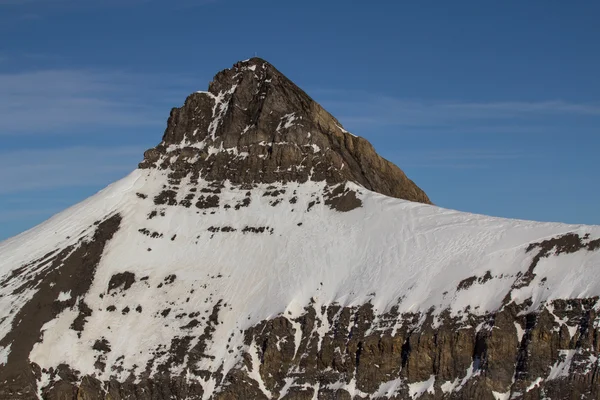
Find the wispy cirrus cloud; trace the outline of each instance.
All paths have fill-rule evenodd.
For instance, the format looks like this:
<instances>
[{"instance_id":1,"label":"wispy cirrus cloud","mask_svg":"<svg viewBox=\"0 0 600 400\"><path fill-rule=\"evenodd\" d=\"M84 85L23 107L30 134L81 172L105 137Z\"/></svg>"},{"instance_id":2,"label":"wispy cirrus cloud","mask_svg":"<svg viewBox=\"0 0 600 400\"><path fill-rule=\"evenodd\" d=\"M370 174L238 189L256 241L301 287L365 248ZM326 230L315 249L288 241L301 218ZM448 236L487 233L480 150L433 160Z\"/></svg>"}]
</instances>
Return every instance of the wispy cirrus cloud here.
<instances>
[{"instance_id":1,"label":"wispy cirrus cloud","mask_svg":"<svg viewBox=\"0 0 600 400\"><path fill-rule=\"evenodd\" d=\"M48 149L5 151L0 153L0 195L4 195L25 192L51 190L60 188L91 187L106 185L132 171L136 166L137 161L141 160L144 148L135 146L125 147L72 147Z\"/></svg>"},{"instance_id":2,"label":"wispy cirrus cloud","mask_svg":"<svg viewBox=\"0 0 600 400\"><path fill-rule=\"evenodd\" d=\"M133 170L142 157L144 146L91 147L81 146L60 148L5 150L0 152L0 240L37 224L69 206L85 198L111 183L123 177Z\"/></svg>"},{"instance_id":3,"label":"wispy cirrus cloud","mask_svg":"<svg viewBox=\"0 0 600 400\"><path fill-rule=\"evenodd\" d=\"M178 76L109 71L66 69L48 69L14 73L0 73L0 136L7 145L0 149L0 204L19 212L22 217L48 216L51 211L59 209L70 203L61 202L52 209L45 207L47 199L61 193L91 193L124 176L135 168L146 148L159 141L170 108L182 103L186 96L195 89L194 80ZM125 138L129 131L148 131L148 137L132 134ZM18 206L5 205L14 198L19 198ZM0 217L6 221L10 216Z\"/></svg>"},{"instance_id":4,"label":"wispy cirrus cloud","mask_svg":"<svg viewBox=\"0 0 600 400\"><path fill-rule=\"evenodd\" d=\"M479 117L488 115L484 112L488 112L492 115L510 116L522 114L574 114L600 116L600 104L570 103L563 101L556 100L552 101L530 102L517 101L507 102L473 103L474 102L460 103L443 103L436 105L451 111L458 111L469 115L473 115ZM483 114L476 114L479 112L483 112Z\"/></svg>"},{"instance_id":5,"label":"wispy cirrus cloud","mask_svg":"<svg viewBox=\"0 0 600 400\"><path fill-rule=\"evenodd\" d=\"M575 103L558 100L534 101L497 101L483 102L444 100L422 100L395 98L389 96L349 91L321 90L312 91L317 99L346 125L360 127L393 126L424 130L435 130L442 129L446 132L505 132L514 133L539 132L552 126L552 120L558 118L592 118L600 120L600 103Z\"/></svg>"},{"instance_id":6,"label":"wispy cirrus cloud","mask_svg":"<svg viewBox=\"0 0 600 400\"><path fill-rule=\"evenodd\" d=\"M0 135L45 133L62 134L77 130L81 132L91 127L116 127L155 126L164 124L168 110L173 105L180 104L187 93L193 91L193 85L190 79L166 75L151 75L126 72L57 69L12 73L0 73Z\"/></svg>"},{"instance_id":7,"label":"wispy cirrus cloud","mask_svg":"<svg viewBox=\"0 0 600 400\"><path fill-rule=\"evenodd\" d=\"M453 169L475 169L488 168L492 166L509 162L513 162L525 158L536 158L537 156L517 150L497 150L482 148L447 148L443 149L436 149L414 150L403 152L395 152L392 154L393 158L398 160L401 165L406 168L444 169L448 168Z\"/></svg>"}]
</instances>

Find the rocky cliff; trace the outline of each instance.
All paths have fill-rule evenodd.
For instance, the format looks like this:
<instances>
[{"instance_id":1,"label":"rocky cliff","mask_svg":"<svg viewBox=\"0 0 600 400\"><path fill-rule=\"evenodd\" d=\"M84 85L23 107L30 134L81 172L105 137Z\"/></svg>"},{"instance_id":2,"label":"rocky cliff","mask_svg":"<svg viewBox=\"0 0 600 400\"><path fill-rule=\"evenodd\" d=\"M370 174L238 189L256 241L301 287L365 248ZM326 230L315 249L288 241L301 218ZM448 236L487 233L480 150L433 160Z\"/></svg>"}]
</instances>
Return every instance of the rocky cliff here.
<instances>
[{"instance_id":1,"label":"rocky cliff","mask_svg":"<svg viewBox=\"0 0 600 400\"><path fill-rule=\"evenodd\" d=\"M220 182L226 179L236 184L255 183L326 181L331 185L348 181L355 182L367 189L393 197L426 203L430 203L426 194L409 179L398 167L379 156L369 142L344 130L339 122L303 91L270 64L259 58L253 58L218 73L210 84L207 92L197 92L188 97L183 107L172 110L162 142L156 147L147 151L139 168L156 168L172 170L171 177L176 181L190 174L195 181L201 176L206 180Z\"/></svg>"},{"instance_id":2,"label":"rocky cliff","mask_svg":"<svg viewBox=\"0 0 600 400\"><path fill-rule=\"evenodd\" d=\"M206 92L193 93L181 108L173 109L161 144L147 151L138 169L122 180L28 232L0 244L0 399L112 400L221 399L600 399L598 360L600 348L600 227L530 222L487 217L438 208L400 169L377 155L369 142L344 130L338 121L271 65L255 57L217 74Z\"/></svg>"}]
</instances>

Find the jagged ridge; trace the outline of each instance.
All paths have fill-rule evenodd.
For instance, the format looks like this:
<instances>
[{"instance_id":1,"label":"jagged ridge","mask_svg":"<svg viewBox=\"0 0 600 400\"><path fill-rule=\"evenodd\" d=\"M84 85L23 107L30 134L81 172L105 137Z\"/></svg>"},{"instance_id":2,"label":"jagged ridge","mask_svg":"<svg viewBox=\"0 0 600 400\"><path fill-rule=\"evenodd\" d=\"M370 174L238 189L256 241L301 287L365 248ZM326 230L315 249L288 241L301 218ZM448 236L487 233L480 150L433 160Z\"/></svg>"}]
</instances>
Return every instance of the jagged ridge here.
<instances>
[{"instance_id":1,"label":"jagged ridge","mask_svg":"<svg viewBox=\"0 0 600 400\"><path fill-rule=\"evenodd\" d=\"M208 91L195 93L188 97L183 106L172 110L162 142L156 147L146 152L141 168L158 167L164 169L173 168L172 178L179 179L191 173L196 179L200 176L209 181L222 181L226 179L239 184L285 182L327 181L331 185L347 182L355 182L370 190L390 196L430 204L428 196L396 166L378 155L368 141L344 130L339 122L273 66L260 58L253 58L218 73L210 84Z\"/></svg>"}]
</instances>

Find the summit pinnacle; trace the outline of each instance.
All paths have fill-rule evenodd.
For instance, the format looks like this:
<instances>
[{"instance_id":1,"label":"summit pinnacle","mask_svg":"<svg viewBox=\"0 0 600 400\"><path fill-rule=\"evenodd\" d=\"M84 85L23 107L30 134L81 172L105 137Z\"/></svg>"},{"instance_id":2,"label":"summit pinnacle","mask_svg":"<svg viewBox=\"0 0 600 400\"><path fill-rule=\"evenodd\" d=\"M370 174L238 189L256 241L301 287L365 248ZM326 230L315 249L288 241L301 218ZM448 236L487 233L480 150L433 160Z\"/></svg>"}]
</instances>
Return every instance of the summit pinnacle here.
<instances>
[{"instance_id":1,"label":"summit pinnacle","mask_svg":"<svg viewBox=\"0 0 600 400\"><path fill-rule=\"evenodd\" d=\"M331 185L348 182L355 182L370 190L393 197L430 204L428 196L396 166L378 155L367 140L347 132L337 120L302 90L269 63L258 57L234 64L232 68L219 72L210 84L207 92L198 92L189 96L182 107L172 110L162 142L156 147L146 152L140 168L174 169L173 178L177 179L191 172L208 180L219 181L227 179L235 183L252 183L324 181Z\"/></svg>"}]
</instances>

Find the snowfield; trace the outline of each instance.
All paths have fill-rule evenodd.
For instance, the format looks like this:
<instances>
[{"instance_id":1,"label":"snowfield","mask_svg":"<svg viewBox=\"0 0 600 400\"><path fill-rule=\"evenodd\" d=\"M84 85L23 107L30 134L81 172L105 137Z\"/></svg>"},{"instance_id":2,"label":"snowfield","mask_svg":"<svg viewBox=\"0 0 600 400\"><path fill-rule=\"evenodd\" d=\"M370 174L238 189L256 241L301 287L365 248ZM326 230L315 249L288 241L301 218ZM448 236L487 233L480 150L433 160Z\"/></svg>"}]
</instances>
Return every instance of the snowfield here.
<instances>
[{"instance_id":1,"label":"snowfield","mask_svg":"<svg viewBox=\"0 0 600 400\"><path fill-rule=\"evenodd\" d=\"M525 252L528 244L571 232L594 239L600 237L600 227L536 222L487 217L387 197L348 183L362 201L362 207L343 213L328 208L321 197L326 183L313 182L272 185L257 184L249 191L224 183L217 208L204 208L155 205L153 199L167 184L167 171L137 170L87 200L59 214L35 228L0 244L0 277L54 250L75 244L82 238L93 234L93 224L119 212L122 217L120 228L106 247L91 287L84 300L93 310L80 337L70 327L78 311L66 310L43 327L43 338L30 353L30 360L47 369L65 363L84 374L95 374L101 380L108 380L112 374L125 381L131 371L143 372L156 349L169 343L183 331L200 336L215 306L220 307L219 322L206 353L218 360L204 359L202 369L215 371L222 366L224 373L239 363L244 349L242 332L263 320L283 315L291 319L301 314L312 301L316 306L335 303L348 307L370 302L378 314L397 306L400 313L450 310L453 316L460 316L470 306L470 313L482 315L499 309L519 273L527 270L536 252ZM516 303L532 298L531 311L551 300L600 296L600 252L581 252L540 259L533 282L512 292ZM15 282L1 289L0 310L12 310L10 316L0 322L0 339L10 331L15 312L34 292L11 295ZM91 346L99 339L107 339L112 349L106 356L105 364L122 366L120 374L109 369L101 373L94 366L96 356ZM108 292L108 284L113 275L126 272L134 273L136 280L127 291ZM189 322L176 316L198 312L198 325L186 327ZM432 382L410 386L415 395L431 390ZM459 291L460 282L471 277L487 277ZM10 353L10 348L0 348L0 366ZM186 193L185 179L180 186L177 201L183 200ZM275 206L273 196L264 196L265 192L282 191ZM249 196L249 206L234 208ZM203 387L215 387L215 382L205 381ZM70 298L70 293L61 293L61 301ZM186 374L173 366L173 374ZM391 387L381 387L380 392L386 394ZM209 185L202 180L197 190ZM148 218L157 209L158 215Z\"/></svg>"}]
</instances>

